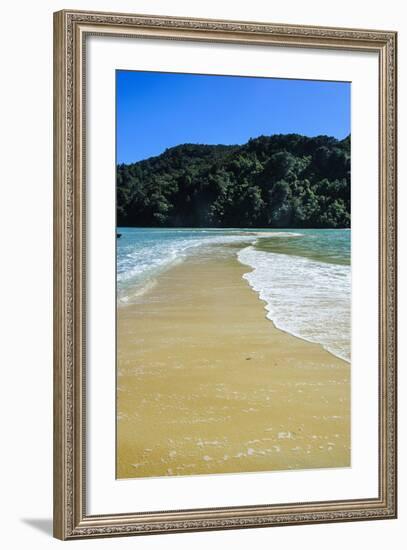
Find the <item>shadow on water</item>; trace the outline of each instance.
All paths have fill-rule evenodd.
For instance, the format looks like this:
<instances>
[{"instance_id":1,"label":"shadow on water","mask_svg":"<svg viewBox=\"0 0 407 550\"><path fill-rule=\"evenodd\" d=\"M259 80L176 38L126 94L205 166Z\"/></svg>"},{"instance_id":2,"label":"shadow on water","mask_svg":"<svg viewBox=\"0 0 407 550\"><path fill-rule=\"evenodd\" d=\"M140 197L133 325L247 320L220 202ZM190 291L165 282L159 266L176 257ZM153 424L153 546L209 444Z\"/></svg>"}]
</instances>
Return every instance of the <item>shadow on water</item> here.
<instances>
[{"instance_id":1,"label":"shadow on water","mask_svg":"<svg viewBox=\"0 0 407 550\"><path fill-rule=\"evenodd\" d=\"M21 518L21 521L27 525L31 526L33 528L50 536L52 536L53 530L53 522L51 518Z\"/></svg>"}]
</instances>

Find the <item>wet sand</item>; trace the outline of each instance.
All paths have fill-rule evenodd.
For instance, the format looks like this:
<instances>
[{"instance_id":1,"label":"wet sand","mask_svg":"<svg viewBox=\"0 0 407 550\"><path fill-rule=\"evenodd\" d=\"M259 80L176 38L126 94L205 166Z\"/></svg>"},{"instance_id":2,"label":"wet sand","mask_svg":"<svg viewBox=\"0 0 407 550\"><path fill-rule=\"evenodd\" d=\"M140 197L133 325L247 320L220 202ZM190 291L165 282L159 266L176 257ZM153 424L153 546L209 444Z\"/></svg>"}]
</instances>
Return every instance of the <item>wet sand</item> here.
<instances>
[{"instance_id":1,"label":"wet sand","mask_svg":"<svg viewBox=\"0 0 407 550\"><path fill-rule=\"evenodd\" d=\"M222 246L217 253L195 255L160 275L147 293L138 297L133 304L118 307L117 348L117 478L302 469L350 466L350 364L328 353L321 346L304 341L277 329L266 317L265 304L241 276L251 269L239 263L231 247Z\"/></svg>"}]
</instances>

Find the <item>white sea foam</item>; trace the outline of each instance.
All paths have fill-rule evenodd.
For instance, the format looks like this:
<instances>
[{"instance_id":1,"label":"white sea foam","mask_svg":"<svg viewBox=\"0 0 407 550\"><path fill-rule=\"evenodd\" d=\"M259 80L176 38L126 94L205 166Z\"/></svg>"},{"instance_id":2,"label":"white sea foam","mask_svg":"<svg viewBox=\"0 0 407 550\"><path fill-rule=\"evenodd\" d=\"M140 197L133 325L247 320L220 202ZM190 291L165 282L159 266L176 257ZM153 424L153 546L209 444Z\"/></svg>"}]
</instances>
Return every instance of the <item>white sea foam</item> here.
<instances>
[{"instance_id":1,"label":"white sea foam","mask_svg":"<svg viewBox=\"0 0 407 550\"><path fill-rule=\"evenodd\" d=\"M351 295L351 277L350 266L319 262L302 257L260 251L250 246L238 252L238 258L241 263L250 266L253 270L245 274L245 278L266 304L267 316L279 328L296 336L321 345L335 355L350 362L350 317Z\"/></svg>"}]
</instances>

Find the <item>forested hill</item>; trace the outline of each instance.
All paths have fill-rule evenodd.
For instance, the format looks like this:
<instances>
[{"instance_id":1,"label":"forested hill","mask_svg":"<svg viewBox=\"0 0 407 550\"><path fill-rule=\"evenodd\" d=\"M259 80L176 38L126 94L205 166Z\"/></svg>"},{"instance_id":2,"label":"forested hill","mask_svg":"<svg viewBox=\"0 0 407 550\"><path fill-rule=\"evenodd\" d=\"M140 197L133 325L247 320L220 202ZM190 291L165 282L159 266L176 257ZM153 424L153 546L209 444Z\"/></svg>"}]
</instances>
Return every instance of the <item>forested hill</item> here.
<instances>
[{"instance_id":1,"label":"forested hill","mask_svg":"<svg viewBox=\"0 0 407 550\"><path fill-rule=\"evenodd\" d=\"M160 155L129 165L122 164L117 166L117 226L222 227L313 227L342 228L350 226L350 136L341 141L332 137L322 136L311 138L295 134L261 136L243 145L235 146L185 144L168 149Z\"/></svg>"}]
</instances>

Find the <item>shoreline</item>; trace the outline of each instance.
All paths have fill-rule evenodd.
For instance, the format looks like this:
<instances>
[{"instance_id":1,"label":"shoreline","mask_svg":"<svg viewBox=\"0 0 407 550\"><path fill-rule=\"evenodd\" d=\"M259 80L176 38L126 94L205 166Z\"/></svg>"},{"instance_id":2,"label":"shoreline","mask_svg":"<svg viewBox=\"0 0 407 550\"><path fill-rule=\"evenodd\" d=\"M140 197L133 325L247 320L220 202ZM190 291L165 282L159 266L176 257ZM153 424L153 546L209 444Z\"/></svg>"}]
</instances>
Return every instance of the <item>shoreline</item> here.
<instances>
[{"instance_id":1,"label":"shoreline","mask_svg":"<svg viewBox=\"0 0 407 550\"><path fill-rule=\"evenodd\" d=\"M264 295L264 290L261 288L256 288L256 286L252 279L258 269L257 267L245 262L241 257L241 252L250 249L256 249L256 246L252 244L248 247L242 248L237 255L238 260L247 270L242 276L249 286L252 291L256 293L260 301L264 304L264 308L266 312L266 318L273 324L274 328L294 337L313 344L320 345L323 349L337 358L346 362L350 365L351 361L346 355L348 354L342 350L342 355L330 348L328 344L308 338L304 335L294 331L291 329L280 325L274 316L268 316L272 314L272 307L270 303ZM292 255L292 259L303 259L303 257ZM316 263L321 263L319 260L311 260Z\"/></svg>"},{"instance_id":2,"label":"shoreline","mask_svg":"<svg viewBox=\"0 0 407 550\"><path fill-rule=\"evenodd\" d=\"M350 364L321 347L278 328L267 316L266 303L242 276L252 268L241 263L233 253L234 247L222 245L213 252L193 255L157 276L157 284L133 303L124 304L117 308L118 338L117 407L117 477L124 478L302 469L329 467L346 467L350 465Z\"/></svg>"}]
</instances>

